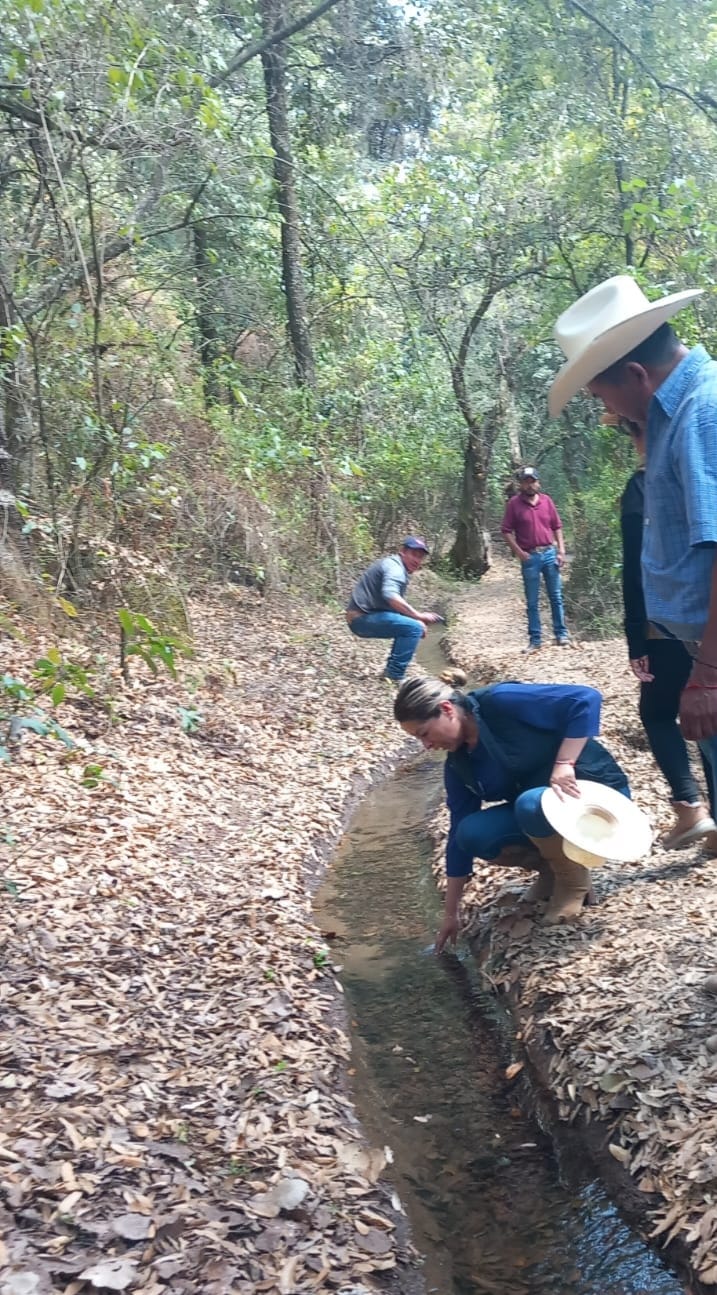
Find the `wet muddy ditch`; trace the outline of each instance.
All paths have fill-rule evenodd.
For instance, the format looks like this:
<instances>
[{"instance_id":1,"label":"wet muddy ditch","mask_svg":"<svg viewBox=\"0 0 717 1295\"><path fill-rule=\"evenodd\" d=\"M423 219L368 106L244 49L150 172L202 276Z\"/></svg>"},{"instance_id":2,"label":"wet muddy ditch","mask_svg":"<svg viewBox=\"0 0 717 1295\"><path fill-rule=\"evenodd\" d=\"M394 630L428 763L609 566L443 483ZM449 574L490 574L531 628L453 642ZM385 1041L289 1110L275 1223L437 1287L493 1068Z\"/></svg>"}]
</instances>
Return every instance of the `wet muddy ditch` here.
<instances>
[{"instance_id":1,"label":"wet muddy ditch","mask_svg":"<svg viewBox=\"0 0 717 1295\"><path fill-rule=\"evenodd\" d=\"M481 989L478 970L469 954L437 959L431 949L442 906L431 875L431 844L425 826L442 794L441 759L423 755L407 762L368 794L349 826L314 905L321 930L332 934L333 957L345 992L354 1056L353 1088L358 1112L372 1144L392 1149L391 1176L411 1224L414 1242L425 1257L426 1289L434 1295L684 1295L685 1285L624 1222L592 1171L571 1152L557 1150L505 1071L510 1057L493 999Z\"/></svg>"}]
</instances>

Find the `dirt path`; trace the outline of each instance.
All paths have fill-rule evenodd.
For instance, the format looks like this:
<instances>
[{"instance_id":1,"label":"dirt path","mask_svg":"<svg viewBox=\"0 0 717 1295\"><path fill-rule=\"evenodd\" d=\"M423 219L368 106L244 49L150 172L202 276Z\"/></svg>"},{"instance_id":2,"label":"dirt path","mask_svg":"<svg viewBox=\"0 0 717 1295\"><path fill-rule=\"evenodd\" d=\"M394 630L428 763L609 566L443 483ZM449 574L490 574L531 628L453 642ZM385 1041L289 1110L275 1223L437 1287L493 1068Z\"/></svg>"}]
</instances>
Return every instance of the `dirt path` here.
<instances>
[{"instance_id":1,"label":"dirt path","mask_svg":"<svg viewBox=\"0 0 717 1295\"><path fill-rule=\"evenodd\" d=\"M702 989L705 977L715 969L714 931L717 924L717 862L694 848L668 854L656 843L650 858L638 864L608 865L595 875L602 902L573 927L546 931L504 901L520 889L510 872L478 867L467 897L474 947L497 991L508 995L522 1039L522 1054L554 1097L559 1118L587 1130L589 1143L622 1200L662 1244L672 1241L705 1291L717 1285L717 1057L706 1044L717 1032L717 1002ZM636 800L651 818L656 834L671 821L667 790L648 753L637 714L637 685L629 671L623 640L580 645L576 650L547 648L534 657L521 655L526 633L520 581L516 567L501 561L473 593L455 598L456 623L448 635L449 656L480 680L571 681L596 685L605 695L603 737L628 771ZM492 902L504 888L502 905Z\"/></svg>"},{"instance_id":2,"label":"dirt path","mask_svg":"<svg viewBox=\"0 0 717 1295\"><path fill-rule=\"evenodd\" d=\"M356 642L331 612L230 590L191 608L199 649L178 683L149 677L136 662L129 690L106 670L114 708L81 698L63 707L62 720L78 743L73 753L29 734L11 765L2 767L4 823L0 941L3 956L0 1146L3 1295L87 1295L96 1290L215 1295L275 1292L279 1295L364 1295L368 1289L408 1292L419 1279L400 1206L380 1180L386 1152L363 1143L346 1085L350 1051L336 1008L340 992L310 912L311 886L339 832L351 797L397 757L403 739L391 719L389 693L377 679L383 645ZM656 1223L692 1227L695 1265L709 1281L715 1219L717 1071L703 1040L717 1029L717 1013L699 987L711 965L716 863L656 852L647 866L604 869L603 902L576 931L537 932L509 921L481 923L477 906L494 896L501 880L492 869L474 882L472 897L494 984L511 990L531 1055L546 1059L563 1118L579 1121L594 1113L614 1122L612 1159L646 1197ZM659 819L664 792L641 743L622 644L604 644L525 659L517 572L503 566L456 601L460 617L449 635L455 657L485 677L574 678L597 683L606 694L606 733L630 768L641 803ZM47 643L23 626L25 641L2 640L3 667L26 679ZM87 785L87 764L103 767L97 786ZM82 648L68 640L61 645L70 657Z\"/></svg>"},{"instance_id":3,"label":"dirt path","mask_svg":"<svg viewBox=\"0 0 717 1295\"><path fill-rule=\"evenodd\" d=\"M0 1268L3 1295L77 1295L99 1289L201 1295L362 1291L377 1276L387 1292L416 1290L419 1281L400 1206L378 1180L386 1160L383 1149L364 1145L348 1092L349 1046L341 1024L331 960L311 919L310 888L342 826L349 799L395 757L404 740L391 718L389 689L377 679L384 646L358 643L331 612L230 590L191 608L198 648L180 683L152 678L135 662L129 690L114 679L114 720L100 704L82 699L63 708L63 722L78 744L73 753L30 734L10 766L2 766L5 837L0 866L2 977ZM3 667L26 679L45 643L27 631L24 643L4 641ZM90 762L105 770L97 786L88 787L82 773ZM194 715L192 733L183 732L181 707Z\"/></svg>"}]
</instances>

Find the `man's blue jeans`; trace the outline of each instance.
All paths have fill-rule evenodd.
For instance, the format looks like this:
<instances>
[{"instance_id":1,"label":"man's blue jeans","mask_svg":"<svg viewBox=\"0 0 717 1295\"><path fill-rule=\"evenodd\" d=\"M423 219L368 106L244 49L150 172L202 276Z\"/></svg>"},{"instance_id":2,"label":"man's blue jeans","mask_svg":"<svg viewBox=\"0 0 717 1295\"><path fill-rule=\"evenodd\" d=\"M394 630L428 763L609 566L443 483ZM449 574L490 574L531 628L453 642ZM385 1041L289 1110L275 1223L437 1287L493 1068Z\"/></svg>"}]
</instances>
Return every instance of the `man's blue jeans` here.
<instances>
[{"instance_id":1,"label":"man's blue jeans","mask_svg":"<svg viewBox=\"0 0 717 1295\"><path fill-rule=\"evenodd\" d=\"M467 816L458 823L455 839L458 846L469 858L481 858L488 861L495 860L506 846L528 844L527 837L537 838L551 836L556 831L549 823L541 808L541 798L545 788L541 786L521 793L513 804L496 805ZM627 784L619 790L630 799L630 791Z\"/></svg>"},{"instance_id":2,"label":"man's blue jeans","mask_svg":"<svg viewBox=\"0 0 717 1295\"><path fill-rule=\"evenodd\" d=\"M423 635L423 623L392 611L376 611L362 614L351 621L349 627L352 633L361 638L384 638L393 639L385 670L386 676L394 680L402 680Z\"/></svg>"},{"instance_id":3,"label":"man's blue jeans","mask_svg":"<svg viewBox=\"0 0 717 1295\"><path fill-rule=\"evenodd\" d=\"M531 646L540 646L542 639L542 633L539 609L540 581L543 576L551 608L554 635L557 641L568 640L568 632L565 624L560 569L557 563L557 551L555 546L551 546L542 552L535 550L521 566L526 598L529 639Z\"/></svg>"}]
</instances>

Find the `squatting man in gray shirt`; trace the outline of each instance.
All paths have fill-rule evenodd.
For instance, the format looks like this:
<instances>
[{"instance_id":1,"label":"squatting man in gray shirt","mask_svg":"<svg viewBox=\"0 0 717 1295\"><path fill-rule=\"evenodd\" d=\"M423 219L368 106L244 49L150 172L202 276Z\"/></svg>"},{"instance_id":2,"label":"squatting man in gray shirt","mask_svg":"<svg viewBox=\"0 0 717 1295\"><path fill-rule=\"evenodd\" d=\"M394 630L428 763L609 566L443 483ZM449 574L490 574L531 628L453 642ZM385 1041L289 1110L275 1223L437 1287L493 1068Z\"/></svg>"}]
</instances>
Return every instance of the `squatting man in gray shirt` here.
<instances>
[{"instance_id":1,"label":"squatting man in gray shirt","mask_svg":"<svg viewBox=\"0 0 717 1295\"><path fill-rule=\"evenodd\" d=\"M346 619L352 633L362 638L387 638L393 641L382 677L394 682L402 680L428 625L443 620L437 613L416 611L404 598L410 577L423 566L429 555L429 549L423 537L410 536L403 541L398 553L377 560L365 570L354 586L346 611Z\"/></svg>"}]
</instances>

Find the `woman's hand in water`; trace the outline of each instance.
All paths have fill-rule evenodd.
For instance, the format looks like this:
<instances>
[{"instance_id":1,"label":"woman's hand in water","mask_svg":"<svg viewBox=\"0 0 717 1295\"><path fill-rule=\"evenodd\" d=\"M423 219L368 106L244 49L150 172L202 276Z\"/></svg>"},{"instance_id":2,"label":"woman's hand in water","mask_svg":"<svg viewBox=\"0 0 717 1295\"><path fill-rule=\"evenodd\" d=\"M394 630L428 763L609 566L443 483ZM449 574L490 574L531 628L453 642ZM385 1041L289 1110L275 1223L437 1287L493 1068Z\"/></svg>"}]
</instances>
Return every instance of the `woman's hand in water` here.
<instances>
[{"instance_id":1,"label":"woman's hand in water","mask_svg":"<svg viewBox=\"0 0 717 1295\"><path fill-rule=\"evenodd\" d=\"M456 940L461 928L461 922L458 914L452 914L444 917L441 927L437 935L435 945L435 952L437 956L444 951L446 945L449 944L455 948Z\"/></svg>"},{"instance_id":2,"label":"woman's hand in water","mask_svg":"<svg viewBox=\"0 0 717 1295\"><path fill-rule=\"evenodd\" d=\"M577 786L574 764L563 761L556 761L551 774L550 785L560 799L564 799L568 796L579 798L580 792Z\"/></svg>"}]
</instances>

